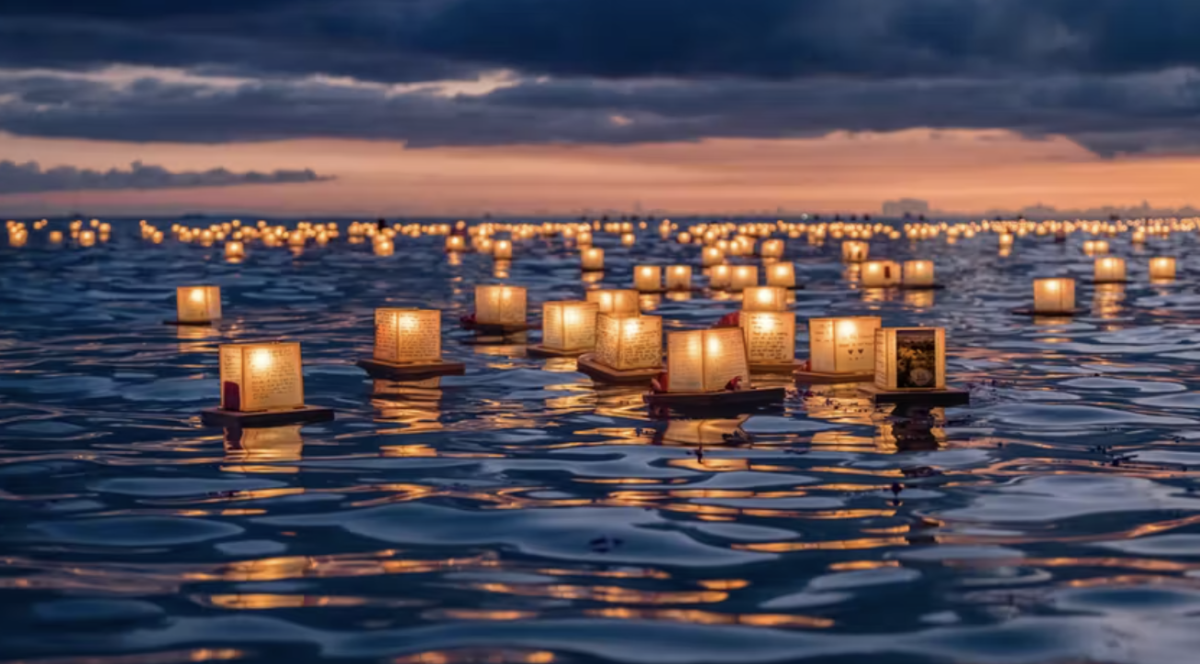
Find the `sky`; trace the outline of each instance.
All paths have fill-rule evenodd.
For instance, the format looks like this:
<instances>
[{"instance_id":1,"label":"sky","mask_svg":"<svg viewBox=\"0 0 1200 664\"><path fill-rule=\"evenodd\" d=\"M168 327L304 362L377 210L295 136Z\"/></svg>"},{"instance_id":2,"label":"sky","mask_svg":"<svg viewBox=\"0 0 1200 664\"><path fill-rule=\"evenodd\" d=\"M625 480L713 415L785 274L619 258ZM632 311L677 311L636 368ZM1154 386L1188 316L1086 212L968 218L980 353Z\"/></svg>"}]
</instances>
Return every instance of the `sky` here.
<instances>
[{"instance_id":1,"label":"sky","mask_svg":"<svg viewBox=\"0 0 1200 664\"><path fill-rule=\"evenodd\" d=\"M884 201L913 196L944 210L1016 209L1039 203L1074 209L1148 201L1171 208L1200 203L1200 44L1189 28L1200 24L1200 2L1191 0L193 0L7 0L0 4L0 217L67 213L165 215L196 211L355 216L577 213L582 210L877 212Z\"/></svg>"}]
</instances>

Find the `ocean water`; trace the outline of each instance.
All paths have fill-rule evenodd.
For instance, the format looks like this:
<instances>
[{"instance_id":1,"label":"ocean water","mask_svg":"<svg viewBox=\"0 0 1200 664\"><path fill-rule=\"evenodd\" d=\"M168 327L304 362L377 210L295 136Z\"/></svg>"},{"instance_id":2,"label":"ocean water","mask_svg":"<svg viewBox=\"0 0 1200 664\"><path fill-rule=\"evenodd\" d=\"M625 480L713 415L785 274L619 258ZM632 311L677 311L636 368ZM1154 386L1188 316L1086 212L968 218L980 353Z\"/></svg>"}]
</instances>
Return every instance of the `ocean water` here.
<instances>
[{"instance_id":1,"label":"ocean water","mask_svg":"<svg viewBox=\"0 0 1200 664\"><path fill-rule=\"evenodd\" d=\"M453 322L472 308L473 284L498 280L492 258L471 254L451 262L437 237L401 238L390 258L342 240L297 252L253 246L242 264L227 264L218 247L144 243L134 222L117 222L113 240L90 248L47 246L38 232L22 247L0 250L0 661L149 664L214 660L255 662L341 660L416 663L1093 662L1185 662L1200 648L1200 500L1195 493L1200 456L1200 343L1196 240L1182 235L1137 248L1113 239L1114 254L1130 259L1131 285L1078 288L1084 314L1072 320L1033 320L1008 313L1030 300L1032 277L1092 273L1078 234L1065 245L1020 237L1010 257L998 256L994 236L947 242L872 241L874 257L934 259L945 291L873 294L851 287L834 240L820 247L792 239L787 252L807 286L793 305L798 316L877 314L888 324L947 327L950 382L973 391L971 407L899 412L875 408L849 388L794 393L780 411L706 420L650 419L637 389L596 386L567 360L530 359L520 343L468 347ZM307 402L337 409L336 422L242 433L202 427L197 414L217 402L217 344L269 338L302 342ZM371 354L374 307L419 306L445 310L445 355L468 364L467 375L406 384L369 380L353 363ZM580 298L584 289L574 254L557 240L520 241L504 281L529 287L533 318L544 300ZM597 233L608 254L603 285L628 286L634 263L698 263L698 253L643 231L631 249ZM170 327L176 285L219 283L228 320L216 329ZM705 327L740 304L700 293L648 302L672 330ZM1151 254L1180 256L1180 279L1170 286L1147 284L1144 265Z\"/></svg>"}]
</instances>

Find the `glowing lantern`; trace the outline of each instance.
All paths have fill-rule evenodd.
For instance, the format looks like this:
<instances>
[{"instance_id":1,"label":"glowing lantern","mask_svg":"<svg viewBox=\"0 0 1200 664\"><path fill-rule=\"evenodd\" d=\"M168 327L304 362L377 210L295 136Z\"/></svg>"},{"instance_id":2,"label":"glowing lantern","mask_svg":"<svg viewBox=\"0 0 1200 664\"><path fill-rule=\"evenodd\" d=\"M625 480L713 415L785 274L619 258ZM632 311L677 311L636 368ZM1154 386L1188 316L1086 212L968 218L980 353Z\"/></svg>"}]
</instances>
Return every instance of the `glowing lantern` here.
<instances>
[{"instance_id":1,"label":"glowing lantern","mask_svg":"<svg viewBox=\"0 0 1200 664\"><path fill-rule=\"evenodd\" d=\"M619 315L639 315L639 296L637 291L631 290L595 290L587 292L587 302L597 304L599 313Z\"/></svg>"},{"instance_id":2,"label":"glowing lantern","mask_svg":"<svg viewBox=\"0 0 1200 664\"><path fill-rule=\"evenodd\" d=\"M503 285L477 285L475 291L475 320L478 325L522 325L526 323L526 289L522 287Z\"/></svg>"},{"instance_id":3,"label":"glowing lantern","mask_svg":"<svg viewBox=\"0 0 1200 664\"><path fill-rule=\"evenodd\" d=\"M181 323L206 323L222 319L220 291L219 286L183 286L177 288L177 321Z\"/></svg>"},{"instance_id":4,"label":"glowing lantern","mask_svg":"<svg viewBox=\"0 0 1200 664\"><path fill-rule=\"evenodd\" d=\"M729 287L729 289L736 292L744 290L745 288L757 285L758 281L758 270L757 266L742 266L733 266Z\"/></svg>"},{"instance_id":5,"label":"glowing lantern","mask_svg":"<svg viewBox=\"0 0 1200 664\"><path fill-rule=\"evenodd\" d=\"M703 248L701 257L702 267L711 267L719 265L723 263L725 259L725 252L717 247L709 246Z\"/></svg>"},{"instance_id":6,"label":"glowing lantern","mask_svg":"<svg viewBox=\"0 0 1200 664\"><path fill-rule=\"evenodd\" d=\"M91 230L84 230L79 232L78 241L81 247L92 247L96 242L96 233Z\"/></svg>"},{"instance_id":7,"label":"glowing lantern","mask_svg":"<svg viewBox=\"0 0 1200 664\"><path fill-rule=\"evenodd\" d=\"M731 266L722 264L715 266L710 269L709 282L709 286L714 289L727 289L731 286L733 270Z\"/></svg>"},{"instance_id":8,"label":"glowing lantern","mask_svg":"<svg viewBox=\"0 0 1200 664\"><path fill-rule=\"evenodd\" d=\"M64 238L62 231L56 230L50 232L49 237L49 242L54 244L58 244L62 242Z\"/></svg>"},{"instance_id":9,"label":"glowing lantern","mask_svg":"<svg viewBox=\"0 0 1200 664\"><path fill-rule=\"evenodd\" d=\"M1034 280L1034 312L1048 314L1072 312L1075 308L1075 279L1063 278L1051 278Z\"/></svg>"},{"instance_id":10,"label":"glowing lantern","mask_svg":"<svg viewBox=\"0 0 1200 664\"><path fill-rule=\"evenodd\" d=\"M945 388L945 328L882 328L876 331L875 385L885 391L932 390Z\"/></svg>"},{"instance_id":11,"label":"glowing lantern","mask_svg":"<svg viewBox=\"0 0 1200 664\"><path fill-rule=\"evenodd\" d=\"M1149 263L1150 276L1152 280L1160 280L1167 281L1176 279L1176 259L1169 257L1157 257L1151 259Z\"/></svg>"},{"instance_id":12,"label":"glowing lantern","mask_svg":"<svg viewBox=\"0 0 1200 664\"><path fill-rule=\"evenodd\" d=\"M639 369L650 369L662 366L662 318L657 316L633 316L598 314L596 322L596 343L595 358L598 363L616 370L625 371Z\"/></svg>"},{"instance_id":13,"label":"glowing lantern","mask_svg":"<svg viewBox=\"0 0 1200 664\"><path fill-rule=\"evenodd\" d=\"M779 312L787 310L787 299L788 293L786 289L768 286L755 286L744 289L743 298L743 311Z\"/></svg>"},{"instance_id":14,"label":"glowing lantern","mask_svg":"<svg viewBox=\"0 0 1200 664\"><path fill-rule=\"evenodd\" d=\"M251 344L221 345L219 349L221 392L221 409L240 413L304 408L304 395L300 343L265 343Z\"/></svg>"},{"instance_id":15,"label":"glowing lantern","mask_svg":"<svg viewBox=\"0 0 1200 664\"><path fill-rule=\"evenodd\" d=\"M760 253L762 258L782 258L784 251L784 244L783 240L777 239L771 239L763 242Z\"/></svg>"},{"instance_id":16,"label":"glowing lantern","mask_svg":"<svg viewBox=\"0 0 1200 664\"><path fill-rule=\"evenodd\" d=\"M454 253L464 252L466 249L465 239L459 235L451 235L446 237L445 244L445 252Z\"/></svg>"},{"instance_id":17,"label":"glowing lantern","mask_svg":"<svg viewBox=\"0 0 1200 664\"><path fill-rule=\"evenodd\" d=\"M1094 266L1094 279L1095 283L1121 283L1126 281L1126 263L1124 259L1113 257L1104 257L1096 259Z\"/></svg>"},{"instance_id":18,"label":"glowing lantern","mask_svg":"<svg viewBox=\"0 0 1200 664\"><path fill-rule=\"evenodd\" d=\"M1088 240L1083 243L1083 249L1086 255L1091 256L1097 256L1109 254L1109 245L1107 241L1101 240Z\"/></svg>"},{"instance_id":19,"label":"glowing lantern","mask_svg":"<svg viewBox=\"0 0 1200 664\"><path fill-rule=\"evenodd\" d=\"M441 312L436 310L405 309L386 308L375 310L375 342L374 359L395 363L433 363L441 361Z\"/></svg>"},{"instance_id":20,"label":"glowing lantern","mask_svg":"<svg viewBox=\"0 0 1200 664\"><path fill-rule=\"evenodd\" d=\"M915 287L931 287L935 285L934 279L935 275L934 266L934 262L927 260L912 260L906 261L903 265L903 285Z\"/></svg>"},{"instance_id":21,"label":"glowing lantern","mask_svg":"<svg viewBox=\"0 0 1200 664\"><path fill-rule=\"evenodd\" d=\"M826 374L843 375L872 373L875 367L875 333L881 326L881 319L877 317L849 317L845 318L819 318L809 320L810 350L810 367L813 372Z\"/></svg>"},{"instance_id":22,"label":"glowing lantern","mask_svg":"<svg viewBox=\"0 0 1200 664\"><path fill-rule=\"evenodd\" d=\"M867 260L869 253L869 243L858 241L846 241L842 243L842 254L844 262L857 263L863 262Z\"/></svg>"},{"instance_id":23,"label":"glowing lantern","mask_svg":"<svg viewBox=\"0 0 1200 664\"><path fill-rule=\"evenodd\" d=\"M751 365L792 365L795 361L795 352L796 320L795 314L775 311L743 311L738 318L744 334L747 358Z\"/></svg>"},{"instance_id":24,"label":"glowing lantern","mask_svg":"<svg viewBox=\"0 0 1200 664\"><path fill-rule=\"evenodd\" d=\"M796 283L795 270L793 263L778 263L766 267L766 285L786 288L796 288Z\"/></svg>"},{"instance_id":25,"label":"glowing lantern","mask_svg":"<svg viewBox=\"0 0 1200 664\"><path fill-rule=\"evenodd\" d=\"M900 285L901 271L898 265L891 261L869 261L862 266L861 281L863 286L869 288L886 288Z\"/></svg>"},{"instance_id":26,"label":"glowing lantern","mask_svg":"<svg viewBox=\"0 0 1200 664\"><path fill-rule=\"evenodd\" d=\"M621 242L622 246L631 246L634 244L636 239L634 233L623 233L621 236Z\"/></svg>"},{"instance_id":27,"label":"glowing lantern","mask_svg":"<svg viewBox=\"0 0 1200 664\"><path fill-rule=\"evenodd\" d=\"M600 248L588 247L581 252L581 266L584 271L599 271L604 269L604 250Z\"/></svg>"},{"instance_id":28,"label":"glowing lantern","mask_svg":"<svg viewBox=\"0 0 1200 664\"><path fill-rule=\"evenodd\" d=\"M1001 233L998 238L998 242L1000 249L1006 249L1011 248L1014 242L1014 236L1008 233Z\"/></svg>"},{"instance_id":29,"label":"glowing lantern","mask_svg":"<svg viewBox=\"0 0 1200 664\"><path fill-rule=\"evenodd\" d=\"M230 241L225 244L224 252L227 259L240 259L245 257L245 248L243 242L239 241Z\"/></svg>"},{"instance_id":30,"label":"glowing lantern","mask_svg":"<svg viewBox=\"0 0 1200 664\"><path fill-rule=\"evenodd\" d=\"M507 240L498 240L494 242L493 249L493 258L500 260L507 260L513 258L513 247L511 241Z\"/></svg>"},{"instance_id":31,"label":"glowing lantern","mask_svg":"<svg viewBox=\"0 0 1200 664\"><path fill-rule=\"evenodd\" d=\"M543 303L543 346L554 351L570 351L590 349L596 345L596 320L599 308L596 303L580 301L559 301Z\"/></svg>"},{"instance_id":32,"label":"glowing lantern","mask_svg":"<svg viewBox=\"0 0 1200 664\"><path fill-rule=\"evenodd\" d=\"M638 291L647 292L656 292L662 290L662 271L660 266L640 265L634 269L634 286Z\"/></svg>"},{"instance_id":33,"label":"glowing lantern","mask_svg":"<svg viewBox=\"0 0 1200 664\"><path fill-rule=\"evenodd\" d=\"M672 291L686 291L691 290L692 267L684 265L676 265L668 267L666 274L666 289Z\"/></svg>"},{"instance_id":34,"label":"glowing lantern","mask_svg":"<svg viewBox=\"0 0 1200 664\"><path fill-rule=\"evenodd\" d=\"M668 393L720 392L724 390L728 384L736 378L740 379L743 388L750 388L749 380L750 376L744 336L742 330L730 328L668 333Z\"/></svg>"}]
</instances>

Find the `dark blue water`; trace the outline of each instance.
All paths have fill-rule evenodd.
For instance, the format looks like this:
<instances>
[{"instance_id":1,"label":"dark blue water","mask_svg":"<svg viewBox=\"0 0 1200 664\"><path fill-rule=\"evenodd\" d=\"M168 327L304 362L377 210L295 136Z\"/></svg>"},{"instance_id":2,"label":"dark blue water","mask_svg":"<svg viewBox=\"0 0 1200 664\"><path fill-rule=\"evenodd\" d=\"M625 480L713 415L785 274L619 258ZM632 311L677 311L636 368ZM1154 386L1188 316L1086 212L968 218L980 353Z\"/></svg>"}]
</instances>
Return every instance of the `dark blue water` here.
<instances>
[{"instance_id":1,"label":"dark blue water","mask_svg":"<svg viewBox=\"0 0 1200 664\"><path fill-rule=\"evenodd\" d=\"M1091 273L1078 235L1065 245L1021 237L1011 257L998 257L994 235L958 242L873 241L876 257L933 257L946 290L930 294L865 295L847 283L837 246L788 241L788 255L809 287L798 295L798 316L878 313L891 325L920 323L947 327L952 383L973 389L972 407L899 414L876 409L847 389L792 396L782 412L701 422L649 420L637 389L595 386L567 360L528 359L521 345L465 346L450 322L470 311L474 284L495 279L492 259L470 254L454 265L441 251L441 238L401 238L391 258L342 240L298 253L252 245L245 263L227 264L218 247L142 242L133 223L119 223L112 241L89 248L47 246L40 231L22 248L0 247L0 659L29 662L163 663L214 660L272 661L361 660L404 664L598 662L1185 662L1200 648L1200 500L1193 493L1200 464L1200 338L1194 238L1155 240L1144 250L1114 239L1114 254L1129 257L1132 285L1102 290L1080 284L1079 301L1090 313L1070 321L1036 321L1007 313L1029 299L1031 277ZM338 409L336 423L242 434L202 428L197 413L217 403L217 344L263 338L302 342L308 402ZM467 362L468 375L408 384L369 381L353 363L371 353L373 309L387 304L445 309L447 357ZM579 298L584 291L573 252L541 239L518 243L507 281L529 287L532 313L547 299ZM698 253L644 232L629 250L597 233L609 256L604 284L627 285L634 262L698 262ZM175 285L219 283L228 320L217 330L169 328ZM706 326L738 303L697 296L654 303L670 329ZM1145 262L1150 254L1180 256L1180 281L1163 287L1146 284Z\"/></svg>"}]
</instances>

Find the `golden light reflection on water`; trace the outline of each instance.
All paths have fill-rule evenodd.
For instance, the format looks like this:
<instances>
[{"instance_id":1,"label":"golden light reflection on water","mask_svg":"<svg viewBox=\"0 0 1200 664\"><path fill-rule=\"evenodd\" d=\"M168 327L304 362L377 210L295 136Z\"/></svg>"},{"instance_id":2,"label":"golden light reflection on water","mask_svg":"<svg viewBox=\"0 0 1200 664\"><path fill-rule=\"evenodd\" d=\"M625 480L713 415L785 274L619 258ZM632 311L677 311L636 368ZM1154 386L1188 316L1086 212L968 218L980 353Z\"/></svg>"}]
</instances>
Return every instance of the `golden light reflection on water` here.
<instances>
[{"instance_id":1,"label":"golden light reflection on water","mask_svg":"<svg viewBox=\"0 0 1200 664\"><path fill-rule=\"evenodd\" d=\"M224 440L225 459L226 465L222 469L231 472L256 473L277 473L298 472L299 468L283 463L302 460L304 445L301 429L303 425L292 425L279 427L240 429L225 429Z\"/></svg>"},{"instance_id":2,"label":"golden light reflection on water","mask_svg":"<svg viewBox=\"0 0 1200 664\"><path fill-rule=\"evenodd\" d=\"M633 620L654 620L711 625L750 625L754 626L814 629L828 629L836 624L832 619L788 614L727 614L697 610L673 609L658 610L625 608L613 608L611 609L594 609L586 611L586 615L610 619Z\"/></svg>"},{"instance_id":3,"label":"golden light reflection on water","mask_svg":"<svg viewBox=\"0 0 1200 664\"><path fill-rule=\"evenodd\" d=\"M513 648L463 648L463 649L431 651L404 656L387 660L392 664L553 664L559 660L553 652L538 650L524 650Z\"/></svg>"}]
</instances>

